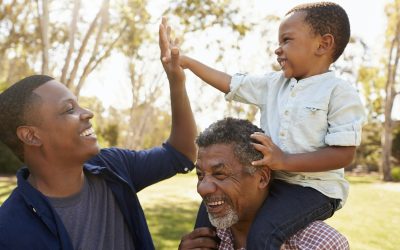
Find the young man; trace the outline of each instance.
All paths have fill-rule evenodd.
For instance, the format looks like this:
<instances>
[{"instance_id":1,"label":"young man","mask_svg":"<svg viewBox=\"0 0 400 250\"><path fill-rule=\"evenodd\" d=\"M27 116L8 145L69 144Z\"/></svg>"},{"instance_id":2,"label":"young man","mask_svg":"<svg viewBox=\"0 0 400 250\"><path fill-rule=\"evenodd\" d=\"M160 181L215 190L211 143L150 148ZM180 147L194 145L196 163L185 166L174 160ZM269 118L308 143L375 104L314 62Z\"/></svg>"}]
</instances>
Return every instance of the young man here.
<instances>
[{"instance_id":1,"label":"young man","mask_svg":"<svg viewBox=\"0 0 400 250\"><path fill-rule=\"evenodd\" d=\"M273 179L271 182L271 170L265 166L252 166L251 161L262 159L263 155L253 147L254 140L250 137L254 132L264 132L246 120L227 118L214 123L198 136L197 141L199 149L196 167L198 179L197 190L206 206L209 219L214 229L210 225L198 228L183 237L179 249L219 249L223 250L246 249L249 244L248 240L251 226L256 223L258 213L269 213L260 209L265 201L269 199L269 195L280 196L280 191L274 188ZM299 231L285 242L280 248L284 250L297 249L321 249L344 250L349 248L346 238L323 222L316 221ZM269 240L265 238L259 240L265 243ZM274 217L280 214L268 214Z\"/></svg>"},{"instance_id":2,"label":"young man","mask_svg":"<svg viewBox=\"0 0 400 250\"><path fill-rule=\"evenodd\" d=\"M37 75L28 77L14 84L0 95L0 138L26 165L17 174L18 186L0 208L0 249L155 249L136 193L147 186L179 173L184 173L192 170L196 152L194 141L196 134L196 128L185 87L185 76L179 65L178 49L166 47L166 37L160 32L161 58L171 52L173 60L163 65L169 79L171 96L172 125L170 137L162 146L143 151L135 151L113 148L99 150L94 129L90 121L93 117L93 113L79 106L77 99L65 86L49 76Z\"/></svg>"}]
</instances>

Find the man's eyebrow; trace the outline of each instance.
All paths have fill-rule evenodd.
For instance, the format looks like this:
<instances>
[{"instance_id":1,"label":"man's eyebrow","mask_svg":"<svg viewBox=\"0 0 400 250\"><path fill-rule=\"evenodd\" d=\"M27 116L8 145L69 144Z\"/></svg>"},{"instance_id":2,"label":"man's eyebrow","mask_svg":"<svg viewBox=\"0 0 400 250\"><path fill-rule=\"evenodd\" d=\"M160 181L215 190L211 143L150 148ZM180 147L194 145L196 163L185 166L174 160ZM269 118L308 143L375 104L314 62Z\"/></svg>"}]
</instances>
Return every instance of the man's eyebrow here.
<instances>
[{"instance_id":1,"label":"man's eyebrow","mask_svg":"<svg viewBox=\"0 0 400 250\"><path fill-rule=\"evenodd\" d=\"M227 169L226 165L223 163L217 163L215 164L211 166L210 166L213 171L219 170L223 170ZM195 166L196 170L199 170L200 172L200 167L196 162Z\"/></svg>"},{"instance_id":2,"label":"man's eyebrow","mask_svg":"<svg viewBox=\"0 0 400 250\"><path fill-rule=\"evenodd\" d=\"M215 164L211 166L212 170L216 171L217 170L224 170L226 169L226 165L223 163L219 163Z\"/></svg>"}]
</instances>

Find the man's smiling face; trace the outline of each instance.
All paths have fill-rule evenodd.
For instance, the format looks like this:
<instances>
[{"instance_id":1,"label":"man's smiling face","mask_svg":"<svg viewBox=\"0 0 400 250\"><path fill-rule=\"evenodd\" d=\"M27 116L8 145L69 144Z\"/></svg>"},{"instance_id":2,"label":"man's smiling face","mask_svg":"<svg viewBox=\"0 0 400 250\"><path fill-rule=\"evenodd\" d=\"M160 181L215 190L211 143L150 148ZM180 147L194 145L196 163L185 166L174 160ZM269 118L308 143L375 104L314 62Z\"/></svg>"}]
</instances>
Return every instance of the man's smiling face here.
<instances>
[{"instance_id":1,"label":"man's smiling face","mask_svg":"<svg viewBox=\"0 0 400 250\"><path fill-rule=\"evenodd\" d=\"M251 175L246 171L246 167L241 164L234 155L233 150L233 146L228 144L217 144L199 149L196 170L198 178L197 191L202 197L207 208L210 220L213 225L218 228L227 228L237 223L252 220L258 208L254 205L258 202L252 202L259 198L257 195L258 183L256 175Z\"/></svg>"},{"instance_id":2,"label":"man's smiling face","mask_svg":"<svg viewBox=\"0 0 400 250\"><path fill-rule=\"evenodd\" d=\"M39 121L36 126L37 134L40 138L43 151L47 156L56 157L70 161L77 161L82 162L97 154L99 150L96 137L90 121L93 117L93 113L79 106L76 96L62 84L54 80L52 80L35 89L34 93L40 97L40 101L35 108L39 116Z\"/></svg>"}]
</instances>

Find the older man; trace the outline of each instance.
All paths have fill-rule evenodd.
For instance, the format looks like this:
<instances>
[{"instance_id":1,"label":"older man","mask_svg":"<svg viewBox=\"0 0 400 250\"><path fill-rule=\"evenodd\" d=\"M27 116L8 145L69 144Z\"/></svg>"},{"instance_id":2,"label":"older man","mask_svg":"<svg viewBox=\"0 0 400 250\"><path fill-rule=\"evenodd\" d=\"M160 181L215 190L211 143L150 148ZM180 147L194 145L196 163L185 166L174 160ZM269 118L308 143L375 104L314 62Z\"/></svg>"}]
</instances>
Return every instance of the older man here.
<instances>
[{"instance_id":1,"label":"older man","mask_svg":"<svg viewBox=\"0 0 400 250\"><path fill-rule=\"evenodd\" d=\"M208 227L200 227L182 238L180 249L208 248L213 249L246 249L247 244L246 240L251 226L261 206L268 197L270 190L271 171L266 167L255 167L251 165L252 161L262 158L262 154L256 150L253 145L257 141L252 141L250 134L263 131L246 120L227 118L213 124L197 137L197 143L199 147L198 156L196 167L198 179L197 189L207 209L209 219L216 231ZM317 221L297 233L284 243L281 249L348 249L347 240L335 230L322 222Z\"/></svg>"}]
</instances>

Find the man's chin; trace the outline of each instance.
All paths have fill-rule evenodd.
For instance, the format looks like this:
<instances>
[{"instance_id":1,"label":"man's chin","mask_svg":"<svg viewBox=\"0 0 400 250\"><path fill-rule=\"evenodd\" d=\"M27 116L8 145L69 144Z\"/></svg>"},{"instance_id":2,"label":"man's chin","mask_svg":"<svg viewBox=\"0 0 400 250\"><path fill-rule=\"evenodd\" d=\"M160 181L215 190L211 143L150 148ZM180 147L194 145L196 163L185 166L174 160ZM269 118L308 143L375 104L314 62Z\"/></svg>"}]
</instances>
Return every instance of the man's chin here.
<instances>
[{"instance_id":1,"label":"man's chin","mask_svg":"<svg viewBox=\"0 0 400 250\"><path fill-rule=\"evenodd\" d=\"M233 225L237 223L239 219L237 213L231 209L229 209L225 215L217 217L214 216L210 213L208 213L209 219L212 225L218 229L222 229L229 228Z\"/></svg>"}]
</instances>

